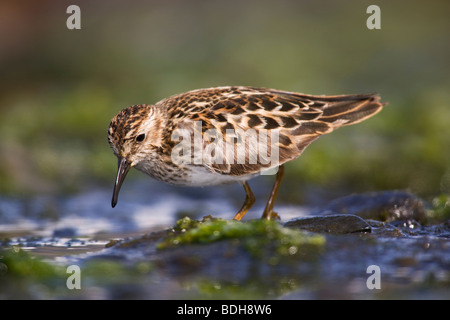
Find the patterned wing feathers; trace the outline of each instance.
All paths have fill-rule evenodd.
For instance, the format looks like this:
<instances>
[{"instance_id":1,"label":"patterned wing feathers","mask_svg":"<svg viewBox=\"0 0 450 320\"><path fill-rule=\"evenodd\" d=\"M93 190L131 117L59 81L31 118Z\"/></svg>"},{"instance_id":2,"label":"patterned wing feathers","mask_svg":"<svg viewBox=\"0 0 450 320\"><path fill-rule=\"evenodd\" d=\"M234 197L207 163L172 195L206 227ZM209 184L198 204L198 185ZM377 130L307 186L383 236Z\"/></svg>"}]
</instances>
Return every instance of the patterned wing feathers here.
<instances>
[{"instance_id":1,"label":"patterned wing feathers","mask_svg":"<svg viewBox=\"0 0 450 320\"><path fill-rule=\"evenodd\" d=\"M306 147L321 135L331 132L339 127L360 122L379 112L383 106L379 101L379 97L373 94L359 95L316 96L276 90L249 87L222 87L216 88L196 90L186 94L173 97L171 105L176 105L172 110L172 118L176 119L178 114L187 115L193 120L200 120L205 123L202 127L202 131L213 128L223 134L225 142L234 144L235 148L232 153L228 152L221 163L212 163L208 165L211 170L232 175L241 175L258 172L262 169L275 166L296 158L301 154ZM275 144L278 149L278 164L268 163L257 157L263 148L266 153L266 158L270 156L271 148L266 145L271 145ZM277 142L265 141L255 141L251 135L255 132L273 132L277 134L278 138ZM244 164L238 157L240 152L246 152ZM237 137L227 138L227 132L237 132Z\"/></svg>"}]
</instances>

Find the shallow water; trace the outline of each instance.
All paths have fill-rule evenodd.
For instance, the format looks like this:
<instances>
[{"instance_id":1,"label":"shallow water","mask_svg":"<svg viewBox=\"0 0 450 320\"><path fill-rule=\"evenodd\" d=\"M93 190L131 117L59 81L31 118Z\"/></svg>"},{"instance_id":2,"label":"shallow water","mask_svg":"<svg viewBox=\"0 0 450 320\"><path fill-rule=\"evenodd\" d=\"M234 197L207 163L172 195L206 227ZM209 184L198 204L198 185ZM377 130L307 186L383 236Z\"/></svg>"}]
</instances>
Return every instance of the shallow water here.
<instances>
[{"instance_id":1,"label":"shallow water","mask_svg":"<svg viewBox=\"0 0 450 320\"><path fill-rule=\"evenodd\" d=\"M127 182L120 195L119 203L115 208L111 208L111 189L97 189L67 197L39 196L27 199L0 197L0 239L5 247L16 246L37 256L50 259L77 254L89 253L101 250L111 240L137 236L154 231L172 227L177 219L186 216L197 218L211 214L218 218L231 219L246 196L240 185L229 185L212 188L182 188L167 185L148 179L144 180ZM276 208L285 220L303 213L307 215L307 209L296 206L281 205ZM246 215L246 219L254 219L260 216L264 204L254 206ZM267 192L271 187L261 188L257 185L253 187L256 195ZM266 195L262 194L262 201Z\"/></svg>"},{"instance_id":2,"label":"shallow water","mask_svg":"<svg viewBox=\"0 0 450 320\"><path fill-rule=\"evenodd\" d=\"M73 264L81 266L83 271L83 290L68 290L65 284L66 273L44 279L25 272L10 276L13 271L0 267L4 285L0 289L0 297L7 299L16 297L36 299L71 298L91 299L134 298L159 299L232 298L262 299L273 298L294 299L337 298L450 298L450 230L448 223L434 226L422 226L412 219L387 224L365 217L372 228L372 233L329 234L325 231L326 245L314 259L288 260L255 258L240 245L238 240L219 241L208 245L193 245L162 251L155 249L162 230L170 229L178 219L187 215L197 219L210 214L218 218L231 219L245 197L241 186L234 185L211 188L178 188L147 180L129 182L123 188L117 208L110 208L111 190L101 189L66 197L42 196L26 200L13 198L0 197L0 243L5 249L20 248L50 265L65 268ZM319 207L281 204L275 206L283 222L297 217L308 217L333 211L336 203ZM382 290L368 290L366 283L369 265L378 265L382 271ZM265 203L257 203L243 220L249 221L259 217ZM337 201L344 210L359 211L355 201ZM256 199L264 199L270 187L255 185ZM385 194L370 196L375 208L385 199ZM364 212L368 212L367 201L362 201ZM398 193L386 192L390 198L397 197ZM115 245L114 238L125 245ZM14 285L18 280L22 285Z\"/></svg>"}]
</instances>

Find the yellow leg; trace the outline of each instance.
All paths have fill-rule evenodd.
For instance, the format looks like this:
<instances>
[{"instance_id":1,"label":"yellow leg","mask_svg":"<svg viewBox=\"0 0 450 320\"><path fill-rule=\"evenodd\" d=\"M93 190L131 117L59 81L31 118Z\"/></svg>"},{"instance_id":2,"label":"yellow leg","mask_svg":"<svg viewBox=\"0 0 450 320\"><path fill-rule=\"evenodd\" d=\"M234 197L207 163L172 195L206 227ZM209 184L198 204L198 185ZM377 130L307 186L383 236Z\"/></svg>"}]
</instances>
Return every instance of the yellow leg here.
<instances>
[{"instance_id":1,"label":"yellow leg","mask_svg":"<svg viewBox=\"0 0 450 320\"><path fill-rule=\"evenodd\" d=\"M274 183L271 194L267 203L261 219L265 219L269 220L277 218L279 219L279 217L277 213L273 212L274 203L284 174L284 167L285 166L281 165L276 175L275 183Z\"/></svg>"},{"instance_id":2,"label":"yellow leg","mask_svg":"<svg viewBox=\"0 0 450 320\"><path fill-rule=\"evenodd\" d=\"M255 197L247 181L246 180L243 184L244 189L246 193L246 196L245 201L242 207L239 211L235 216L234 219L238 221L240 221L251 207L252 207L255 201Z\"/></svg>"}]
</instances>

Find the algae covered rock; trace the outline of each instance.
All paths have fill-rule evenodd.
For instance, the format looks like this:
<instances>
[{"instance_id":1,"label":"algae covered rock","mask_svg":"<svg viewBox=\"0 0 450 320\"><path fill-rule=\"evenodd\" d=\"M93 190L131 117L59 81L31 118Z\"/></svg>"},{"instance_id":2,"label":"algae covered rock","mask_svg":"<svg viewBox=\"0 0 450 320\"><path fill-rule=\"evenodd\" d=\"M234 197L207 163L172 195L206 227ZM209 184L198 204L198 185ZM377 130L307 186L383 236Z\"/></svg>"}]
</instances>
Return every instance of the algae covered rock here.
<instances>
[{"instance_id":1,"label":"algae covered rock","mask_svg":"<svg viewBox=\"0 0 450 320\"><path fill-rule=\"evenodd\" d=\"M202 221L192 220L188 217L178 220L174 228L157 244L157 248L161 250L189 244L209 244L223 240L232 240L232 243L242 245L250 254L258 256L264 248L272 248L276 254L284 256L295 255L300 252L308 252L320 250L325 243L325 239L322 235L308 233L283 227L280 223L274 221L260 220L254 220L243 222L213 218L207 215Z\"/></svg>"}]
</instances>

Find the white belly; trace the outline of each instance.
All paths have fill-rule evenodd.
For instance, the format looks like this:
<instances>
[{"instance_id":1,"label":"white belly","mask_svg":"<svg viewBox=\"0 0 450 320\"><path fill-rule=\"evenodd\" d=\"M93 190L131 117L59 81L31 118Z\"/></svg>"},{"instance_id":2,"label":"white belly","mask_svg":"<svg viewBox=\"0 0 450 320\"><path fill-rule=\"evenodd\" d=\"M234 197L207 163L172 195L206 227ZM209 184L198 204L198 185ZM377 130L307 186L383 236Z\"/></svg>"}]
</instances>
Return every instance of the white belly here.
<instances>
[{"instance_id":1,"label":"white belly","mask_svg":"<svg viewBox=\"0 0 450 320\"><path fill-rule=\"evenodd\" d=\"M189 177L186 182L186 186L209 186L213 185L226 184L236 182L243 182L248 180L260 174L259 173L240 176L225 175L209 171L208 169L201 166L198 166L193 170L189 173Z\"/></svg>"}]
</instances>

